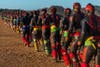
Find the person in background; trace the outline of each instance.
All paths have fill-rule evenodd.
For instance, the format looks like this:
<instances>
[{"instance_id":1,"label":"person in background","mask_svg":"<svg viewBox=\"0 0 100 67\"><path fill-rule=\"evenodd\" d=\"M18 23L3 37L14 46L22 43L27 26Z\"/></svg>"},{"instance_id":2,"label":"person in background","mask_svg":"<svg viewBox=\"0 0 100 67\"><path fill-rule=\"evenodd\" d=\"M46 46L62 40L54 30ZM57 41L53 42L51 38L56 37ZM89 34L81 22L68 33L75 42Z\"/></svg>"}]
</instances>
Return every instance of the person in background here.
<instances>
[{"instance_id":1,"label":"person in background","mask_svg":"<svg viewBox=\"0 0 100 67\"><path fill-rule=\"evenodd\" d=\"M31 19L29 15L29 13L25 12L23 12L23 20L22 18L23 25L23 29L22 38L25 45L25 46L29 46L27 47L31 46L29 45L30 43L29 39L30 37L30 23Z\"/></svg>"}]
</instances>

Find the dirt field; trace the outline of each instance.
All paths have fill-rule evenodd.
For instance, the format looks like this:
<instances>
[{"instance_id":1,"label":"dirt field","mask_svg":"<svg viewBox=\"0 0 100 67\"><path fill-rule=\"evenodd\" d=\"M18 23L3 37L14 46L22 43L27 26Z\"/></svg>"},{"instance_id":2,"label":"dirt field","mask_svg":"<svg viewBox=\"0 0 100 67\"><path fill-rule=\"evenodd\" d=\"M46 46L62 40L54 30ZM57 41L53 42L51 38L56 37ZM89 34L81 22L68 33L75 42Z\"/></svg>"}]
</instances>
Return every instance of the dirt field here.
<instances>
[{"instance_id":1,"label":"dirt field","mask_svg":"<svg viewBox=\"0 0 100 67\"><path fill-rule=\"evenodd\" d=\"M33 48L34 47L26 47L22 44L21 39L21 35L14 32L5 24L0 20L0 67L65 67L63 62L57 63L53 62L52 58L51 57L47 57L44 52L35 52Z\"/></svg>"}]
</instances>

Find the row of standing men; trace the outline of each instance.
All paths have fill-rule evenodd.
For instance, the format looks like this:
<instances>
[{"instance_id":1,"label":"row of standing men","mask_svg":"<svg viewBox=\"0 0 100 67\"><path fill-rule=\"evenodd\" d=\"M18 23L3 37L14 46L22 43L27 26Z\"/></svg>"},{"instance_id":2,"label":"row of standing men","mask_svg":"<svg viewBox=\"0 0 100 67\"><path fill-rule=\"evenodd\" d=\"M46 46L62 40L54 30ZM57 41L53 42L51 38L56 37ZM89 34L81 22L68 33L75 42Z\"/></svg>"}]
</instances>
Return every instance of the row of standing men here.
<instances>
[{"instance_id":1,"label":"row of standing men","mask_svg":"<svg viewBox=\"0 0 100 67\"><path fill-rule=\"evenodd\" d=\"M57 10L55 7L51 7L50 10L50 14L48 14L46 9L42 9L39 13L39 11L29 12L31 13L23 11L22 13L12 12L10 11L11 13L4 12L2 16L5 17L10 18L10 20L6 22L11 22L10 25L11 25L13 29L17 29L17 32L20 32L22 29L22 39L24 44L29 47L32 41L33 41L35 50L38 51L39 51L38 47L39 49L40 44L42 44L44 50L47 55L49 56L51 55L52 57L56 62L62 59L63 59L64 63L65 63L66 67L89 67L89 64L94 55L95 59L95 67L100 67L100 57L99 59L100 53L100 17L96 16L95 13L95 9L93 5L89 3L90 4L87 4L85 8L85 12L84 13L81 11L81 7L80 3L74 3L73 6L73 11L69 8L64 9L64 16L59 15L55 12L57 12Z\"/></svg>"}]
</instances>

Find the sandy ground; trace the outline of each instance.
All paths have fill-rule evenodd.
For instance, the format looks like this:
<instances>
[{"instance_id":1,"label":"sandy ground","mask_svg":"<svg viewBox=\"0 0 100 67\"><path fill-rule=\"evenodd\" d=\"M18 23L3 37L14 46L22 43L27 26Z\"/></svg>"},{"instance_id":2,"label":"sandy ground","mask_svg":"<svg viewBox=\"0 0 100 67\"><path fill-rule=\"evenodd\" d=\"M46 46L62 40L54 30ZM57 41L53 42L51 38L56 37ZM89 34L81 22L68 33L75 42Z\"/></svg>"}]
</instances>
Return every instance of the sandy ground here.
<instances>
[{"instance_id":1,"label":"sandy ground","mask_svg":"<svg viewBox=\"0 0 100 67\"><path fill-rule=\"evenodd\" d=\"M5 24L0 20L0 67L65 67L63 62L61 62L57 63L53 61L51 57L47 57L43 51L37 52L35 52L33 47L26 47L22 44L21 39L21 35L14 32Z\"/></svg>"}]
</instances>

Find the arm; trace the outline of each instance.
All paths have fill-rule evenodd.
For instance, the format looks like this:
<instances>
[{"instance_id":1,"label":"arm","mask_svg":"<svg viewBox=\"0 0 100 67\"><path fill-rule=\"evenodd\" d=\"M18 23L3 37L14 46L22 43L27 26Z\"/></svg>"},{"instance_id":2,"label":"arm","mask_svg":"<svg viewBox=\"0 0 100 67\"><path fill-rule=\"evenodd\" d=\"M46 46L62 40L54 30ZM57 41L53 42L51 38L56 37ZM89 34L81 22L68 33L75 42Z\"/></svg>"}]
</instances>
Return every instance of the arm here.
<instances>
[{"instance_id":1,"label":"arm","mask_svg":"<svg viewBox=\"0 0 100 67\"><path fill-rule=\"evenodd\" d=\"M38 23L35 25L39 26L42 26L42 21L40 17L39 15L39 17L36 23Z\"/></svg>"},{"instance_id":2,"label":"arm","mask_svg":"<svg viewBox=\"0 0 100 67\"><path fill-rule=\"evenodd\" d=\"M80 36L76 39L75 39L74 43L80 46L82 43L84 39L85 29L86 24L85 23L87 22L86 19L83 19L81 22L81 31Z\"/></svg>"},{"instance_id":3,"label":"arm","mask_svg":"<svg viewBox=\"0 0 100 67\"><path fill-rule=\"evenodd\" d=\"M81 22L81 31L80 38L78 39L82 40L83 40L83 39L85 32L85 23L88 21L85 19L84 18Z\"/></svg>"},{"instance_id":4,"label":"arm","mask_svg":"<svg viewBox=\"0 0 100 67\"><path fill-rule=\"evenodd\" d=\"M73 17L72 15L69 19L70 22L69 25L68 31L71 32L71 31L73 27L72 28L73 24Z\"/></svg>"},{"instance_id":5,"label":"arm","mask_svg":"<svg viewBox=\"0 0 100 67\"><path fill-rule=\"evenodd\" d=\"M62 35L63 30L63 26L64 18L61 18L60 23L60 34Z\"/></svg>"}]
</instances>

